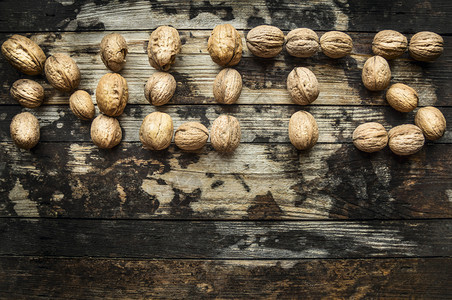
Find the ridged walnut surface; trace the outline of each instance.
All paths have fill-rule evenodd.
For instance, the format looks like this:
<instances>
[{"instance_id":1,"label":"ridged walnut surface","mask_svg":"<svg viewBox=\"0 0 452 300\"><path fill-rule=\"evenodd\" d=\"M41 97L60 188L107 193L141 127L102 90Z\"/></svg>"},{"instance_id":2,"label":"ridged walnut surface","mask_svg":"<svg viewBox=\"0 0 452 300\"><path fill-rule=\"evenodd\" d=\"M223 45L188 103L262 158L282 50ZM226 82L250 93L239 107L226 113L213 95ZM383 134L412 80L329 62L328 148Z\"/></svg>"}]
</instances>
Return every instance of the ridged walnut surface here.
<instances>
[{"instance_id":1,"label":"ridged walnut surface","mask_svg":"<svg viewBox=\"0 0 452 300\"><path fill-rule=\"evenodd\" d=\"M431 106L420 108L417 112L415 116L415 123L422 131L427 139L432 140L436 140L442 137L446 130L446 120L444 116L440 110Z\"/></svg>"},{"instance_id":2,"label":"ridged walnut surface","mask_svg":"<svg viewBox=\"0 0 452 300\"><path fill-rule=\"evenodd\" d=\"M389 88L386 93L386 99L390 106L398 111L403 112L409 112L413 110L417 107L419 99L418 94L414 89L404 84L396 83Z\"/></svg>"},{"instance_id":3,"label":"ridged walnut surface","mask_svg":"<svg viewBox=\"0 0 452 300\"><path fill-rule=\"evenodd\" d=\"M211 57L214 62L221 66L227 67L237 65L241 59L243 47L241 37L237 30L233 26L229 24L220 24L215 27L212 32L209 38L208 43L207 49Z\"/></svg>"},{"instance_id":4,"label":"ridged walnut surface","mask_svg":"<svg viewBox=\"0 0 452 300\"><path fill-rule=\"evenodd\" d=\"M407 39L404 35L399 32L392 30L384 30L377 33L374 38L372 44L372 50L375 55L379 55L386 59L394 59L399 57L404 54L407 49L408 44Z\"/></svg>"},{"instance_id":5,"label":"ridged walnut surface","mask_svg":"<svg viewBox=\"0 0 452 300\"><path fill-rule=\"evenodd\" d=\"M93 121L91 125L91 138L94 144L100 148L105 149L109 149L114 147L119 144L122 139L122 131L119 122L116 118L110 117L103 114L99 114Z\"/></svg>"},{"instance_id":6,"label":"ridged walnut surface","mask_svg":"<svg viewBox=\"0 0 452 300\"><path fill-rule=\"evenodd\" d=\"M34 108L38 107L43 103L44 97L44 88L38 83L32 80L26 79L20 79L15 81L11 87L10 92L12 97L16 100L23 106L29 108Z\"/></svg>"},{"instance_id":7,"label":"ridged walnut surface","mask_svg":"<svg viewBox=\"0 0 452 300\"><path fill-rule=\"evenodd\" d=\"M95 108L91 96L86 91L82 90L75 91L70 97L69 102L70 108L77 117L82 120L90 120L94 117L95 113Z\"/></svg>"},{"instance_id":8,"label":"ridged walnut surface","mask_svg":"<svg viewBox=\"0 0 452 300\"><path fill-rule=\"evenodd\" d=\"M230 68L224 69L217 75L213 85L213 94L216 101L222 104L232 104L236 102L240 96L242 88L242 78L240 74L237 70Z\"/></svg>"},{"instance_id":9,"label":"ridged walnut surface","mask_svg":"<svg viewBox=\"0 0 452 300\"><path fill-rule=\"evenodd\" d=\"M353 46L353 42L351 37L345 33L338 31L329 31L322 35L320 39L320 46L324 54L329 57L335 59L343 57L348 55L352 52Z\"/></svg>"},{"instance_id":10,"label":"ridged walnut surface","mask_svg":"<svg viewBox=\"0 0 452 300\"><path fill-rule=\"evenodd\" d=\"M213 123L211 129L211 143L215 150L219 152L227 153L232 152L239 146L241 137L241 130L239 122L235 117L227 115L220 115Z\"/></svg>"},{"instance_id":11,"label":"ridged walnut surface","mask_svg":"<svg viewBox=\"0 0 452 300\"><path fill-rule=\"evenodd\" d=\"M128 101L128 88L127 81L120 75L116 73L107 73L100 79L96 89L96 99L99 110L105 114L109 116L115 117L121 115Z\"/></svg>"},{"instance_id":12,"label":"ridged walnut surface","mask_svg":"<svg viewBox=\"0 0 452 300\"><path fill-rule=\"evenodd\" d=\"M178 32L175 28L167 26L160 26L155 30L151 33L147 50L148 52L148 56L151 66L158 70L164 71L168 71L173 63L174 64L176 55L180 52L181 48L181 42L180 37Z\"/></svg>"},{"instance_id":13,"label":"ridged walnut surface","mask_svg":"<svg viewBox=\"0 0 452 300\"><path fill-rule=\"evenodd\" d=\"M36 75L41 74L44 68L46 57L43 51L36 43L29 39L23 36L19 35L13 35L2 44L1 51L4 56L13 67L24 73L28 75Z\"/></svg>"},{"instance_id":14,"label":"ridged walnut surface","mask_svg":"<svg viewBox=\"0 0 452 300\"><path fill-rule=\"evenodd\" d=\"M410 40L409 49L410 55L416 60L422 61L426 61L426 62L435 60L440 57L443 51L444 43L443 38L439 35L432 32L424 31L415 34Z\"/></svg>"},{"instance_id":15,"label":"ridged walnut surface","mask_svg":"<svg viewBox=\"0 0 452 300\"><path fill-rule=\"evenodd\" d=\"M423 147L425 140L422 131L418 126L410 124L406 124L404 125L396 126L389 131L389 147L395 154L404 156L405 155L410 155L418 152Z\"/></svg>"},{"instance_id":16,"label":"ridged walnut surface","mask_svg":"<svg viewBox=\"0 0 452 300\"><path fill-rule=\"evenodd\" d=\"M362 70L362 80L366 88L371 91L378 91L383 90L388 87L390 82L391 76L391 71L388 63L383 57L379 56L373 56L366 61Z\"/></svg>"},{"instance_id":17,"label":"ridged walnut surface","mask_svg":"<svg viewBox=\"0 0 452 300\"><path fill-rule=\"evenodd\" d=\"M292 144L299 150L304 150L312 148L317 142L319 135L318 126L316 121L312 115L308 112L304 111L298 111L292 115L289 122L289 126L288 130L289 134L289 138Z\"/></svg>"},{"instance_id":18,"label":"ridged walnut surface","mask_svg":"<svg viewBox=\"0 0 452 300\"><path fill-rule=\"evenodd\" d=\"M209 136L209 132L207 128L202 124L198 122L188 122L183 124L176 130L174 139L175 143L180 149L184 150L188 150L188 151L201 149L206 143Z\"/></svg>"},{"instance_id":19,"label":"ridged walnut surface","mask_svg":"<svg viewBox=\"0 0 452 300\"><path fill-rule=\"evenodd\" d=\"M308 69L304 67L297 67L292 70L289 74L287 78L287 88L290 94L293 101L298 104L303 105L307 105L315 101L320 93L317 79L313 72Z\"/></svg>"},{"instance_id":20,"label":"ridged walnut surface","mask_svg":"<svg viewBox=\"0 0 452 300\"><path fill-rule=\"evenodd\" d=\"M47 59L45 65L45 71L46 77L49 82L52 86L58 90L62 91L67 92L71 91L75 89L79 86L81 77L79 68L76 63L72 58L65 54L60 53L56 53Z\"/></svg>"},{"instance_id":21,"label":"ridged walnut surface","mask_svg":"<svg viewBox=\"0 0 452 300\"><path fill-rule=\"evenodd\" d=\"M24 112L15 116L12 120L10 126L10 131L11 137L15 144L19 147L25 149L30 149L34 147L39 142L40 136L40 127L38 119L35 116L28 112Z\"/></svg>"},{"instance_id":22,"label":"ridged walnut surface","mask_svg":"<svg viewBox=\"0 0 452 300\"><path fill-rule=\"evenodd\" d=\"M128 48L127 43L123 36L117 33L112 33L103 37L100 46L100 50L101 58L106 67L114 72L118 72L122 70L126 62L126 56L128 52Z\"/></svg>"},{"instance_id":23,"label":"ridged walnut surface","mask_svg":"<svg viewBox=\"0 0 452 300\"><path fill-rule=\"evenodd\" d=\"M145 86L145 92L144 90L145 98L153 105L160 106L165 104L169 102L173 96L175 92L177 84L175 79L171 74L164 72L156 72L150 76Z\"/></svg>"},{"instance_id":24,"label":"ridged walnut surface","mask_svg":"<svg viewBox=\"0 0 452 300\"><path fill-rule=\"evenodd\" d=\"M173 123L172 119L169 114L158 112L153 112L145 117L140 128L139 135L144 148L151 150L162 150L168 148L171 142L173 135Z\"/></svg>"},{"instance_id":25,"label":"ridged walnut surface","mask_svg":"<svg viewBox=\"0 0 452 300\"><path fill-rule=\"evenodd\" d=\"M317 35L313 30L306 28L298 28L289 32L285 38L285 46L286 50L290 55L295 57L304 58L309 57L314 55L318 52L320 48L319 39Z\"/></svg>"},{"instance_id":26,"label":"ridged walnut surface","mask_svg":"<svg viewBox=\"0 0 452 300\"><path fill-rule=\"evenodd\" d=\"M370 122L359 125L354 131L353 134L353 143L359 150L370 153L378 151L383 149L387 145L388 141L388 133L384 127L380 123L374 122Z\"/></svg>"},{"instance_id":27,"label":"ridged walnut surface","mask_svg":"<svg viewBox=\"0 0 452 300\"><path fill-rule=\"evenodd\" d=\"M281 52L283 48L284 40L284 34L279 28L272 26L266 25L262 25L251 29L247 35L246 40L247 47L251 51L253 55L264 58L269 58L277 56Z\"/></svg>"}]
</instances>

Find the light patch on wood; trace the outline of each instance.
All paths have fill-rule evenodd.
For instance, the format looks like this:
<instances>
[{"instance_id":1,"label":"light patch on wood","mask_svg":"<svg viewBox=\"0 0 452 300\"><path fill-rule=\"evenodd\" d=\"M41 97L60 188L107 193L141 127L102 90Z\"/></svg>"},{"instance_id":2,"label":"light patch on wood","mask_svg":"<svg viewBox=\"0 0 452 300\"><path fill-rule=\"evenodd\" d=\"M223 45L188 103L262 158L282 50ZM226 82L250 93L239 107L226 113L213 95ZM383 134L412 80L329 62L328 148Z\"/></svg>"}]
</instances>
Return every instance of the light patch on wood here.
<instances>
[{"instance_id":1,"label":"light patch on wood","mask_svg":"<svg viewBox=\"0 0 452 300\"><path fill-rule=\"evenodd\" d=\"M336 18L335 23L335 30L343 31L347 31L348 30L348 26L349 18L347 14L343 12L340 8L336 7L332 9ZM349 5L346 0L338 0L338 2L347 7ZM331 5L332 5L336 6L336 1L332 1Z\"/></svg>"},{"instance_id":2,"label":"light patch on wood","mask_svg":"<svg viewBox=\"0 0 452 300\"><path fill-rule=\"evenodd\" d=\"M73 160L68 161L67 164L71 171L75 175L86 174L95 170L91 165L86 163L87 157L92 154L92 145L86 145L74 143L70 145L69 155L73 157Z\"/></svg>"},{"instance_id":3,"label":"light patch on wood","mask_svg":"<svg viewBox=\"0 0 452 300\"><path fill-rule=\"evenodd\" d=\"M18 216L31 217L39 217L39 213L38 211L36 202L29 200L29 192L23 188L22 184L21 184L19 179L17 179L14 187L10 191L8 196L14 205L14 210Z\"/></svg>"},{"instance_id":4,"label":"light patch on wood","mask_svg":"<svg viewBox=\"0 0 452 300\"><path fill-rule=\"evenodd\" d=\"M59 191L56 191L52 196L51 200L56 202L60 202L64 197L64 194Z\"/></svg>"},{"instance_id":5,"label":"light patch on wood","mask_svg":"<svg viewBox=\"0 0 452 300\"><path fill-rule=\"evenodd\" d=\"M126 194L124 189L119 183L116 185L116 189L118 193L120 198L121 206L124 204L127 199L127 194Z\"/></svg>"},{"instance_id":6,"label":"light patch on wood","mask_svg":"<svg viewBox=\"0 0 452 300\"><path fill-rule=\"evenodd\" d=\"M446 194L450 202L452 202L452 189L447 189L446 192Z\"/></svg>"},{"instance_id":7,"label":"light patch on wood","mask_svg":"<svg viewBox=\"0 0 452 300\"><path fill-rule=\"evenodd\" d=\"M157 182L157 180L151 179L144 179L142 183L141 188L147 193L156 197L160 203L159 207L156 212L156 214L162 213L163 210L167 214L168 212L169 204L174 197L174 193L170 185L162 185Z\"/></svg>"}]
</instances>

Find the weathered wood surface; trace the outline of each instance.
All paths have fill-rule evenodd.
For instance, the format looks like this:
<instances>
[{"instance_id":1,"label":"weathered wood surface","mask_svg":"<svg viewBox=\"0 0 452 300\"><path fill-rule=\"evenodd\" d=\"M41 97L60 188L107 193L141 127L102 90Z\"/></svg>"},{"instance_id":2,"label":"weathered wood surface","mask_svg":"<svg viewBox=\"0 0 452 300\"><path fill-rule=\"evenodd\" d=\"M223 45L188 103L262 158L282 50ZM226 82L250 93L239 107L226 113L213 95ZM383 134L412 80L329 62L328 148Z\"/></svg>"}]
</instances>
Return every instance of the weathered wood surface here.
<instances>
[{"instance_id":1,"label":"weathered wood surface","mask_svg":"<svg viewBox=\"0 0 452 300\"><path fill-rule=\"evenodd\" d=\"M0 297L11 299L32 299L46 297L54 299L125 299L159 298L182 299L206 298L225 299L249 299L257 296L268 299L292 298L367 299L386 298L447 299L452 293L450 270L452 266L452 259L448 258L418 259L375 259L299 260L257 260L251 261L233 260L151 260L28 257L0 258Z\"/></svg>"}]
</instances>

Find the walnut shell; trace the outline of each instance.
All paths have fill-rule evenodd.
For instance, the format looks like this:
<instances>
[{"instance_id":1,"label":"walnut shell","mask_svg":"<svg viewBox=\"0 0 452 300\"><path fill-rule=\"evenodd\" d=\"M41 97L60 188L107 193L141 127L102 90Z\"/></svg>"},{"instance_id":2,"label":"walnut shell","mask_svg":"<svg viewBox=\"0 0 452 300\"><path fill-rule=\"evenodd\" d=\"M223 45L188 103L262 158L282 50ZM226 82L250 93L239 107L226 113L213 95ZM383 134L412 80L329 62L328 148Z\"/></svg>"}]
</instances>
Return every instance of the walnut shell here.
<instances>
[{"instance_id":1,"label":"walnut shell","mask_svg":"<svg viewBox=\"0 0 452 300\"><path fill-rule=\"evenodd\" d=\"M230 68L226 68L219 72L214 82L213 89L214 99L215 97L216 101L222 104L231 104L235 103L238 99L241 93L242 87L242 78L240 74L237 70Z\"/></svg>"},{"instance_id":2,"label":"walnut shell","mask_svg":"<svg viewBox=\"0 0 452 300\"><path fill-rule=\"evenodd\" d=\"M10 90L11 96L16 100L23 106L29 108L35 108L39 106L43 103L44 97L44 88L38 83L32 80L26 79L20 79L15 81L12 86Z\"/></svg>"},{"instance_id":3,"label":"walnut shell","mask_svg":"<svg viewBox=\"0 0 452 300\"><path fill-rule=\"evenodd\" d=\"M127 81L120 75L116 73L107 73L100 79L96 89L96 99L99 110L105 114L109 116L115 117L121 115L128 101L128 88Z\"/></svg>"},{"instance_id":4,"label":"walnut shell","mask_svg":"<svg viewBox=\"0 0 452 300\"><path fill-rule=\"evenodd\" d=\"M281 52L283 48L284 40L284 34L279 28L272 26L266 25L262 25L254 28L249 31L246 38L246 43L248 48L252 53L253 55L264 58L269 58L277 56Z\"/></svg>"},{"instance_id":5,"label":"walnut shell","mask_svg":"<svg viewBox=\"0 0 452 300\"><path fill-rule=\"evenodd\" d=\"M308 112L304 111L298 111L291 116L289 123L289 138L292 144L299 150L305 150L313 147L317 142L319 135L318 126L316 121L312 115Z\"/></svg>"},{"instance_id":6,"label":"walnut shell","mask_svg":"<svg viewBox=\"0 0 452 300\"><path fill-rule=\"evenodd\" d=\"M372 44L372 50L375 55L379 55L388 60L397 58L404 54L407 48L408 43L407 42L407 38L402 34L396 31L392 30L384 30L377 33L374 38Z\"/></svg>"},{"instance_id":7,"label":"walnut shell","mask_svg":"<svg viewBox=\"0 0 452 300\"><path fill-rule=\"evenodd\" d=\"M222 24L216 26L211 33L208 41L208 45L207 49L213 61L219 65L227 67L237 65L241 59L242 53L242 40L240 35L236 29L232 25L228 24Z\"/></svg>"},{"instance_id":8,"label":"walnut shell","mask_svg":"<svg viewBox=\"0 0 452 300\"><path fill-rule=\"evenodd\" d=\"M216 151L225 153L232 152L239 146L240 142L241 134L241 130L239 122L235 117L227 115L220 115L213 123L211 129L211 143Z\"/></svg>"},{"instance_id":9,"label":"walnut shell","mask_svg":"<svg viewBox=\"0 0 452 300\"><path fill-rule=\"evenodd\" d=\"M15 68L24 73L28 75L36 75L41 74L44 68L46 57L43 51L36 43L29 39L23 36L19 35L13 35L3 43L1 49L2 53L9 63Z\"/></svg>"},{"instance_id":10,"label":"walnut shell","mask_svg":"<svg viewBox=\"0 0 452 300\"><path fill-rule=\"evenodd\" d=\"M38 119L35 116L28 112L24 112L15 116L12 120L10 126L10 131L12 139L16 145L20 148L26 149L30 149L34 147L39 142L40 136L40 127Z\"/></svg>"},{"instance_id":11,"label":"walnut shell","mask_svg":"<svg viewBox=\"0 0 452 300\"><path fill-rule=\"evenodd\" d=\"M419 99L417 92L412 88L404 84L396 83L389 88L386 93L386 99L390 106L398 111L403 112L409 112L413 110L417 107Z\"/></svg>"},{"instance_id":12,"label":"walnut shell","mask_svg":"<svg viewBox=\"0 0 452 300\"><path fill-rule=\"evenodd\" d=\"M90 94L83 90L78 90L72 94L69 99L70 110L71 109L75 116L82 120L90 120L94 117L95 113L95 108L92 100Z\"/></svg>"},{"instance_id":13,"label":"walnut shell","mask_svg":"<svg viewBox=\"0 0 452 300\"><path fill-rule=\"evenodd\" d=\"M207 128L202 124L198 122L188 122L183 124L176 130L174 139L175 143L180 149L185 150L196 150L201 149L205 145L207 141L209 136L209 132Z\"/></svg>"},{"instance_id":14,"label":"walnut shell","mask_svg":"<svg viewBox=\"0 0 452 300\"><path fill-rule=\"evenodd\" d=\"M370 122L359 125L354 131L353 134L353 143L359 150L370 153L378 151L383 149L387 145L388 141L388 134L386 130L380 123L374 122Z\"/></svg>"},{"instance_id":15,"label":"walnut shell","mask_svg":"<svg viewBox=\"0 0 452 300\"><path fill-rule=\"evenodd\" d=\"M173 123L171 118L169 114L158 112L153 112L145 117L142 123L139 133L140 139L144 147L145 148L151 150L161 150L165 149L169 147L173 136Z\"/></svg>"},{"instance_id":16,"label":"walnut shell","mask_svg":"<svg viewBox=\"0 0 452 300\"><path fill-rule=\"evenodd\" d=\"M289 74L287 80L287 88L290 94L293 101L298 104L303 105L307 105L311 103L316 100L319 94L319 88L317 79L313 72L306 68L302 67L295 67Z\"/></svg>"},{"instance_id":17,"label":"walnut shell","mask_svg":"<svg viewBox=\"0 0 452 300\"><path fill-rule=\"evenodd\" d=\"M285 47L289 55L296 57L303 58L310 57L314 55L318 52L320 48L319 39L317 35L313 30L306 28L298 28L289 32L285 38Z\"/></svg>"},{"instance_id":18,"label":"walnut shell","mask_svg":"<svg viewBox=\"0 0 452 300\"><path fill-rule=\"evenodd\" d=\"M353 42L351 37L347 34L343 32L337 31L329 31L322 35L320 39L320 45L322 50L325 55L329 57L334 59L343 57L348 55L352 52L353 46Z\"/></svg>"},{"instance_id":19,"label":"walnut shell","mask_svg":"<svg viewBox=\"0 0 452 300\"><path fill-rule=\"evenodd\" d=\"M122 132L118 119L101 114L92 121L91 128L91 138L94 144L100 148L105 149L109 149L114 147L120 143L122 139Z\"/></svg>"},{"instance_id":20,"label":"walnut shell","mask_svg":"<svg viewBox=\"0 0 452 300\"><path fill-rule=\"evenodd\" d=\"M128 52L128 48L127 43L123 36L117 33L111 33L105 36L104 36L100 44L100 52L102 61L106 67L114 72L118 72L122 70L126 62L126 56Z\"/></svg>"},{"instance_id":21,"label":"walnut shell","mask_svg":"<svg viewBox=\"0 0 452 300\"><path fill-rule=\"evenodd\" d=\"M444 40L441 36L432 32L425 31L416 33L411 39L409 46L409 51L412 58L419 61L425 61L427 62L435 60L440 57L443 51Z\"/></svg>"},{"instance_id":22,"label":"walnut shell","mask_svg":"<svg viewBox=\"0 0 452 300\"><path fill-rule=\"evenodd\" d=\"M383 57L379 56L373 56L368 59L365 63L362 72L362 80L366 88L371 91L378 91L383 90L388 87L390 82L391 76L391 71L388 63Z\"/></svg>"},{"instance_id":23,"label":"walnut shell","mask_svg":"<svg viewBox=\"0 0 452 300\"><path fill-rule=\"evenodd\" d=\"M156 69L164 71L168 71L173 63L174 64L176 55L180 52L181 48L181 42L180 37L178 32L175 28L167 26L160 26L155 30L151 33L149 43L147 48L150 65Z\"/></svg>"},{"instance_id":24,"label":"walnut shell","mask_svg":"<svg viewBox=\"0 0 452 300\"><path fill-rule=\"evenodd\" d=\"M171 74L164 72L157 72L150 76L145 86L145 97L151 105L160 106L168 103L173 96L175 92L177 84L175 79Z\"/></svg>"},{"instance_id":25,"label":"walnut shell","mask_svg":"<svg viewBox=\"0 0 452 300\"><path fill-rule=\"evenodd\" d=\"M439 109L431 106L423 107L418 110L415 116L415 123L422 131L427 139L432 140L436 140L442 137L446 130L446 120L444 116Z\"/></svg>"},{"instance_id":26,"label":"walnut shell","mask_svg":"<svg viewBox=\"0 0 452 300\"><path fill-rule=\"evenodd\" d=\"M47 79L52 86L58 90L62 91L67 92L71 91L75 89L79 86L81 77L80 75L80 71L76 63L72 58L65 54L60 53L56 53L48 58L45 63L45 74Z\"/></svg>"},{"instance_id":27,"label":"walnut shell","mask_svg":"<svg viewBox=\"0 0 452 300\"><path fill-rule=\"evenodd\" d=\"M425 139L421 129L415 125L409 124L401 125L392 128L389 132L389 147L395 154L400 155L410 155L415 153L419 151L423 147Z\"/></svg>"}]
</instances>

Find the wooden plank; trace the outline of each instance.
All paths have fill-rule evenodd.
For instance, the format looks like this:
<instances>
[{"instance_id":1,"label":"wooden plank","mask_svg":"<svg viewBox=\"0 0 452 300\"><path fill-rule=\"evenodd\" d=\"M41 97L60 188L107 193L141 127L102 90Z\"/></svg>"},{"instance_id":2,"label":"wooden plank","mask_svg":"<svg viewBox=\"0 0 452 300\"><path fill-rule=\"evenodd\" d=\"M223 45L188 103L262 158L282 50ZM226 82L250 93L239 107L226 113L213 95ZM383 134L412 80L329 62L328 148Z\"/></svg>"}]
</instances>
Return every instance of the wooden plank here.
<instances>
[{"instance_id":1,"label":"wooden plank","mask_svg":"<svg viewBox=\"0 0 452 300\"><path fill-rule=\"evenodd\" d=\"M11 299L33 299L42 297L56 299L104 299L169 298L200 299L209 298L222 299L229 298L237 299L317 298L355 299L376 298L448 298L452 293L451 276L452 258L378 259L317 260L213 260L149 260L73 258L25 257L2 257L0 261L0 297Z\"/></svg>"}]
</instances>

